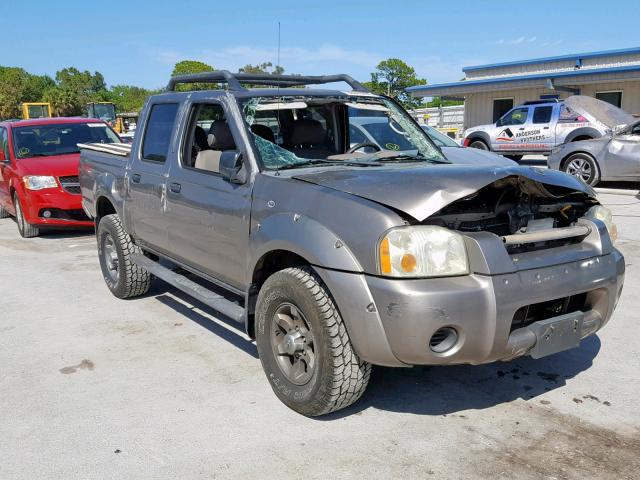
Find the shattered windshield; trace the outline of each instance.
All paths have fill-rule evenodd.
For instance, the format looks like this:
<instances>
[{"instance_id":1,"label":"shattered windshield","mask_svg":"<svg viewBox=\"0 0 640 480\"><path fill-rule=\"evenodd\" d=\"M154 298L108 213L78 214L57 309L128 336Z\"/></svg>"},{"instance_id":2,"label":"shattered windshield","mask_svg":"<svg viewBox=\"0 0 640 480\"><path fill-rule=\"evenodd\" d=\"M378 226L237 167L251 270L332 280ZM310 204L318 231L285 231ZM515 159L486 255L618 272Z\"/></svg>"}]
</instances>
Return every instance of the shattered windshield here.
<instances>
[{"instance_id":1,"label":"shattered windshield","mask_svg":"<svg viewBox=\"0 0 640 480\"><path fill-rule=\"evenodd\" d=\"M252 133L262 163L266 169L273 170L311 166L379 166L390 163L449 163L421 128L395 103L382 97L351 93L333 96L315 96L302 94L294 96L278 96L254 97L246 100L242 105L242 111Z\"/></svg>"}]
</instances>

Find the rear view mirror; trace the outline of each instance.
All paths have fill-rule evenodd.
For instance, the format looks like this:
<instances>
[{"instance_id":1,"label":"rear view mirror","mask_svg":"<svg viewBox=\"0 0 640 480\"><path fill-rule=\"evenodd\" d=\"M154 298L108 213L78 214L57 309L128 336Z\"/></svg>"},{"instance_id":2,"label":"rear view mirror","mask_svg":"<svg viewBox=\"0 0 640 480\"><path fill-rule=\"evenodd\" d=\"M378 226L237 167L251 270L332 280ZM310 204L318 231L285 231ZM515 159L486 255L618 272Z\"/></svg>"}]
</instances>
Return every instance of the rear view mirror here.
<instances>
[{"instance_id":1,"label":"rear view mirror","mask_svg":"<svg viewBox=\"0 0 640 480\"><path fill-rule=\"evenodd\" d=\"M222 152L219 165L219 170L223 178L231 183L242 184L246 183L246 170L243 166L242 153L236 150L228 150Z\"/></svg>"}]
</instances>

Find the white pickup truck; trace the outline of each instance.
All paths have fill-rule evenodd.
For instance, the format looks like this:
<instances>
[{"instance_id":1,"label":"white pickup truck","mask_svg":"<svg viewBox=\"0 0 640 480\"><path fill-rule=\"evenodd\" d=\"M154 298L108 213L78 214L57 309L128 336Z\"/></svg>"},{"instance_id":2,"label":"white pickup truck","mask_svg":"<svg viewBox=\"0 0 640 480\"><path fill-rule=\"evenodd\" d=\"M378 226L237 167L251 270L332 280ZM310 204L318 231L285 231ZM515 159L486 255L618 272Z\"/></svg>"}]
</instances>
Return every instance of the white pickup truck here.
<instances>
[{"instance_id":1,"label":"white pickup truck","mask_svg":"<svg viewBox=\"0 0 640 480\"><path fill-rule=\"evenodd\" d=\"M540 100L525 103L512 109L505 114L494 124L482 125L470 128L465 133L464 146L499 152L512 159L519 160L524 154L541 154L548 155L555 146L570 142L598 138L607 132L607 128L586 112L569 108L564 102L558 101Z\"/></svg>"}]
</instances>

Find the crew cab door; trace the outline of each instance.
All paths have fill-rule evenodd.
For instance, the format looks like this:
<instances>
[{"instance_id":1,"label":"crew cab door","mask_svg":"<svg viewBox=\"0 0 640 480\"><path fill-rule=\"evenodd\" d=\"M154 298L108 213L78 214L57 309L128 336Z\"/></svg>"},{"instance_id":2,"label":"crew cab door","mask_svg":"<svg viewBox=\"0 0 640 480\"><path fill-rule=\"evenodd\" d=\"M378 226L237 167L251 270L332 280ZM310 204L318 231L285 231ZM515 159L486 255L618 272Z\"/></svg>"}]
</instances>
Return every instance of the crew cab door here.
<instances>
[{"instance_id":1,"label":"crew cab door","mask_svg":"<svg viewBox=\"0 0 640 480\"><path fill-rule=\"evenodd\" d=\"M128 198L125 204L125 215L128 221L130 231L139 243L161 252L169 252L169 243L167 218L164 212L166 204L166 194L169 159L174 152L175 127L179 106L177 99L171 101L169 97L162 102L150 105L147 114L142 116L146 121L142 128L143 136L132 151L130 168L126 173L125 181L128 186Z\"/></svg>"},{"instance_id":2,"label":"crew cab door","mask_svg":"<svg viewBox=\"0 0 640 480\"><path fill-rule=\"evenodd\" d=\"M603 164L603 170L606 170L606 175L613 177L640 177L640 122L634 126L626 133L614 135L607 145L605 157Z\"/></svg>"},{"instance_id":3,"label":"crew cab door","mask_svg":"<svg viewBox=\"0 0 640 480\"><path fill-rule=\"evenodd\" d=\"M181 145L172 159L168 180L166 207L166 220L173 258L200 272L239 289L244 288L248 244L251 198L251 184L234 184L223 178L219 170L219 163L222 152L240 151L247 158L240 135L230 111L236 104L226 96L212 97L204 92L192 94L181 130Z\"/></svg>"},{"instance_id":4,"label":"crew cab door","mask_svg":"<svg viewBox=\"0 0 640 480\"><path fill-rule=\"evenodd\" d=\"M491 137L491 149L495 151L505 152L514 151L520 151L521 147L520 143L517 139L517 134L521 133L525 130L525 126L529 117L529 107L525 106L521 106L513 109L508 112L496 122L496 128L492 130Z\"/></svg>"},{"instance_id":5,"label":"crew cab door","mask_svg":"<svg viewBox=\"0 0 640 480\"><path fill-rule=\"evenodd\" d=\"M557 117L559 104L552 104L550 105L540 105L529 107L532 111L529 119L525 126L524 130L521 130L518 139L523 146L522 149L528 151L537 151L546 152L551 151L555 143L555 128L552 128L552 124Z\"/></svg>"}]
</instances>

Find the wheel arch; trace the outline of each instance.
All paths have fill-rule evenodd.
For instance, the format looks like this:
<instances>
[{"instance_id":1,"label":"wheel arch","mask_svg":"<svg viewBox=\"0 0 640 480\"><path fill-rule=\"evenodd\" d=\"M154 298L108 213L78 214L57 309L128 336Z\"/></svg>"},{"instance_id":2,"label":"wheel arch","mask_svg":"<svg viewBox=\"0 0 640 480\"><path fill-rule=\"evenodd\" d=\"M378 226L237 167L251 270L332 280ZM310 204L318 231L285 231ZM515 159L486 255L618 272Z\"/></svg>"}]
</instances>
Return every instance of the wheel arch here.
<instances>
[{"instance_id":1,"label":"wheel arch","mask_svg":"<svg viewBox=\"0 0 640 480\"><path fill-rule=\"evenodd\" d=\"M577 129L570 132L565 138L564 143L568 143L576 141L598 138L602 136L602 133L596 129L592 127L582 127Z\"/></svg>"},{"instance_id":2,"label":"wheel arch","mask_svg":"<svg viewBox=\"0 0 640 480\"><path fill-rule=\"evenodd\" d=\"M110 199L103 195L97 198L95 204L95 221L96 227L104 216L111 214L118 214L118 212Z\"/></svg>"},{"instance_id":3,"label":"wheel arch","mask_svg":"<svg viewBox=\"0 0 640 480\"><path fill-rule=\"evenodd\" d=\"M470 143L475 141L478 140L483 141L487 146L490 151L491 151L491 143L489 134L485 132L479 131L474 131L476 132L472 132L466 136L466 140Z\"/></svg>"}]
</instances>

